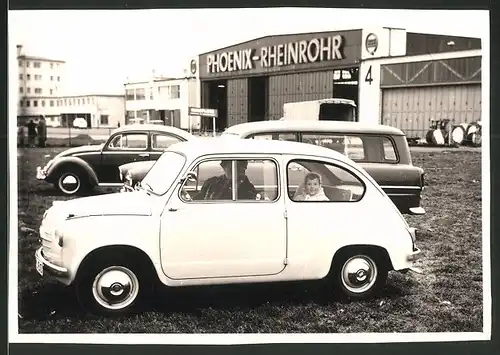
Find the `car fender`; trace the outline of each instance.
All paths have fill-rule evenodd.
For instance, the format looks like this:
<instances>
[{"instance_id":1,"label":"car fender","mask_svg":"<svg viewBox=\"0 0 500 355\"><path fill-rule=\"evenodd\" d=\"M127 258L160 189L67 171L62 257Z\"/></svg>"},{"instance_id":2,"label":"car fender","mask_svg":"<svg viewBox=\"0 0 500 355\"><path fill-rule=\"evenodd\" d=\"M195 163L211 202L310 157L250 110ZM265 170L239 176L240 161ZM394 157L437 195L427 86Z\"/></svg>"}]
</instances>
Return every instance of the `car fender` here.
<instances>
[{"instance_id":1,"label":"car fender","mask_svg":"<svg viewBox=\"0 0 500 355\"><path fill-rule=\"evenodd\" d=\"M76 165L83 169L86 173L92 186L98 184L98 180L97 176L95 172L89 164L82 159L77 157L62 157L52 164L52 165L47 172L46 180L50 182L54 182L57 177L58 172L66 166L69 165Z\"/></svg>"}]
</instances>

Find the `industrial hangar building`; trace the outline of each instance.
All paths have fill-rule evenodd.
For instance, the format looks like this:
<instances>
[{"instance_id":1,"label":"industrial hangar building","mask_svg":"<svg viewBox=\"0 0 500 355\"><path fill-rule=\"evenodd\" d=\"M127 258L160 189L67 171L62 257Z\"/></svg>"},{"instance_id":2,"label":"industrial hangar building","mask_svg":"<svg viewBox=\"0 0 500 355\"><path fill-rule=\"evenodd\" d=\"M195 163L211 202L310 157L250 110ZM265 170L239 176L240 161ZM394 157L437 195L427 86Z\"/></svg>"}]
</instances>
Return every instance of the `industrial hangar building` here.
<instances>
[{"instance_id":1,"label":"industrial hangar building","mask_svg":"<svg viewBox=\"0 0 500 355\"><path fill-rule=\"evenodd\" d=\"M306 101L337 97L353 99L358 107L357 117L359 121L387 124L400 128L410 137L417 136L424 137L430 125L430 120L449 118L457 124L481 120L481 40L477 38L459 37L442 35L411 33L403 29L387 28L366 28L341 31L267 36L199 55L197 65L192 64L192 72L198 71L201 95L201 107L218 109L216 128L220 131L229 126L245 122L263 120L275 120L283 117L283 105L288 102ZM201 128L211 130L213 121L209 118L201 118Z\"/></svg>"}]
</instances>

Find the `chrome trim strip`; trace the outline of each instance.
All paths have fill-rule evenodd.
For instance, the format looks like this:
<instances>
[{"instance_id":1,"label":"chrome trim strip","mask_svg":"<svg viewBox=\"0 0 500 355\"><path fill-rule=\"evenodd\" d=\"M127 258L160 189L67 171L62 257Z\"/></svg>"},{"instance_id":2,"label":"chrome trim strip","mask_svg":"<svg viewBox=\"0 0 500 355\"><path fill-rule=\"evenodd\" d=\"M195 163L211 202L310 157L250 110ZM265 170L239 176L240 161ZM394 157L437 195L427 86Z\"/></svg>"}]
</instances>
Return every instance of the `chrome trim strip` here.
<instances>
[{"instance_id":1,"label":"chrome trim strip","mask_svg":"<svg viewBox=\"0 0 500 355\"><path fill-rule=\"evenodd\" d=\"M419 186L408 186L400 185L402 186L386 185L381 186L381 188L386 189L404 189L417 190L421 190L421 187Z\"/></svg>"},{"instance_id":2,"label":"chrome trim strip","mask_svg":"<svg viewBox=\"0 0 500 355\"><path fill-rule=\"evenodd\" d=\"M122 183L98 183L98 186L101 187L120 187L124 184Z\"/></svg>"}]
</instances>

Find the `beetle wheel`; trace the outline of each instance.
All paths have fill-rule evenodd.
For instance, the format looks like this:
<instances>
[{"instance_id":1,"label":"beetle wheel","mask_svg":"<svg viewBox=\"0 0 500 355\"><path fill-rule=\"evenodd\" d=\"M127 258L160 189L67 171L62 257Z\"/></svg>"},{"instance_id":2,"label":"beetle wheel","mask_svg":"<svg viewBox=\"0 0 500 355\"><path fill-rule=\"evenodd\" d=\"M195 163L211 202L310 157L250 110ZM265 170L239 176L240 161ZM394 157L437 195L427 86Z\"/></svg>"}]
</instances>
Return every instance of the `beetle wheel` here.
<instances>
[{"instance_id":1,"label":"beetle wheel","mask_svg":"<svg viewBox=\"0 0 500 355\"><path fill-rule=\"evenodd\" d=\"M82 180L80 174L70 171L68 171L61 174L57 180L56 184L57 184L58 189L62 192L67 195L74 195L80 191L82 187Z\"/></svg>"}]
</instances>

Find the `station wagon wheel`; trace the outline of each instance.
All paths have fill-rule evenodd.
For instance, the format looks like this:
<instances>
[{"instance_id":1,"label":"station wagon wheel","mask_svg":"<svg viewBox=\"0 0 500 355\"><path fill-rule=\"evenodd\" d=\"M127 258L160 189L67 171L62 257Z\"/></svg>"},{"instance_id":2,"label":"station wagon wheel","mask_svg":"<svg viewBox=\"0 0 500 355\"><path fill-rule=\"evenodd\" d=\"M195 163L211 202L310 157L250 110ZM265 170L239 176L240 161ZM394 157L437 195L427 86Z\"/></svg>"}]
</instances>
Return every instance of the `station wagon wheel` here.
<instances>
[{"instance_id":1,"label":"station wagon wheel","mask_svg":"<svg viewBox=\"0 0 500 355\"><path fill-rule=\"evenodd\" d=\"M377 253L372 251L366 252L359 250L358 251L346 252L339 255L334 265L335 286L333 285L340 294L340 296L349 298L362 300L370 298L379 291L385 285L387 278L388 270L383 260Z\"/></svg>"}]
</instances>

